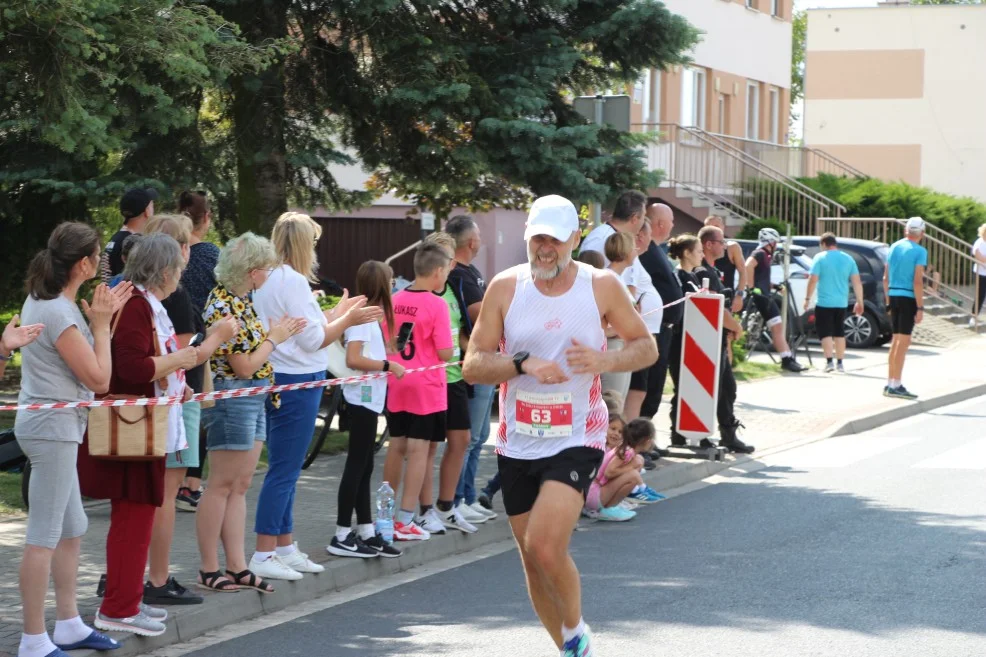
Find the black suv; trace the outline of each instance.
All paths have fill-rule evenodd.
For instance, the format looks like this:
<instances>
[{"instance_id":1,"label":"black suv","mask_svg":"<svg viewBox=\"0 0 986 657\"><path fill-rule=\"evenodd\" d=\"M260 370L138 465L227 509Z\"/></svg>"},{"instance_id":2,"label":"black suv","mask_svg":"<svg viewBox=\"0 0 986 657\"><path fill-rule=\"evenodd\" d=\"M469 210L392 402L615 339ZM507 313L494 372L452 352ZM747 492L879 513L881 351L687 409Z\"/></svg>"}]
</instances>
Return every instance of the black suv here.
<instances>
[{"instance_id":1,"label":"black suv","mask_svg":"<svg viewBox=\"0 0 986 657\"><path fill-rule=\"evenodd\" d=\"M882 280L890 245L880 242L848 238L838 238L838 248L852 256L856 262L859 269L864 295L864 314L858 318L852 312L852 308L855 303L855 297L850 288L850 300L845 325L847 346L855 348L865 348L886 343L892 336L892 330L883 290ZM805 248L805 254L812 259L821 249L818 236L797 236L792 239L794 244ZM814 331L814 312L809 313L809 330Z\"/></svg>"}]
</instances>

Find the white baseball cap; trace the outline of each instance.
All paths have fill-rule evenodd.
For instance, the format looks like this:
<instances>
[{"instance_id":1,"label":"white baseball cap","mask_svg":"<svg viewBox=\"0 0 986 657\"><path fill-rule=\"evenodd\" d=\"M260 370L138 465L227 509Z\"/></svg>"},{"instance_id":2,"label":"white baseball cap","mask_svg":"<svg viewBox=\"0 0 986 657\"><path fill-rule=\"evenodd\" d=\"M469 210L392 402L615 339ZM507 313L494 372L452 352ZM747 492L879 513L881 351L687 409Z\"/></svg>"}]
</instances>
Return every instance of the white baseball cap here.
<instances>
[{"instance_id":1,"label":"white baseball cap","mask_svg":"<svg viewBox=\"0 0 986 657\"><path fill-rule=\"evenodd\" d=\"M529 241L533 237L539 235L548 235L560 241L567 241L573 233L579 230L579 222L578 211L572 202L560 195L550 195L536 199L529 212L524 237L525 241Z\"/></svg>"},{"instance_id":2,"label":"white baseball cap","mask_svg":"<svg viewBox=\"0 0 986 657\"><path fill-rule=\"evenodd\" d=\"M925 221L920 217L913 217L908 219L906 223L906 228L907 232L912 233L922 232L925 231Z\"/></svg>"}]
</instances>

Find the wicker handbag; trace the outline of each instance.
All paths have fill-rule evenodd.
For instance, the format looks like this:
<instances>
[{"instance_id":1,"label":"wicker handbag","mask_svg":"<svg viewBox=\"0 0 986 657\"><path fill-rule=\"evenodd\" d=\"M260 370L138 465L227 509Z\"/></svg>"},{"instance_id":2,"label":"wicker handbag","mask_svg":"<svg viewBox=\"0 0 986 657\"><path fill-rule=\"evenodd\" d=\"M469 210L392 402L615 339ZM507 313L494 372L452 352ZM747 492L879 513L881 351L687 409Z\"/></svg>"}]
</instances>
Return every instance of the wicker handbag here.
<instances>
[{"instance_id":1,"label":"wicker handbag","mask_svg":"<svg viewBox=\"0 0 986 657\"><path fill-rule=\"evenodd\" d=\"M170 406L119 406L90 408L88 416L88 451L93 458L118 461L147 461L165 457L168 432ZM156 357L161 355L156 327L152 325L152 337ZM136 395L105 395L102 399L137 399ZM122 315L122 309L117 315L111 328L111 339ZM159 383L164 390L168 384L164 378Z\"/></svg>"}]
</instances>

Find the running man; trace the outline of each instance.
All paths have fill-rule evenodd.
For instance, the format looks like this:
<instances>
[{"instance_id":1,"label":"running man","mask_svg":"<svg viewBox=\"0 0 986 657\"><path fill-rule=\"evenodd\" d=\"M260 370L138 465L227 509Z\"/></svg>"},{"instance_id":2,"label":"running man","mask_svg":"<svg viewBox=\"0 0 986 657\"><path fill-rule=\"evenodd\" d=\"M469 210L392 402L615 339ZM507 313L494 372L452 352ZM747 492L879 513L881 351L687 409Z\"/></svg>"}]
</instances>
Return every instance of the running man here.
<instances>
[{"instance_id":1,"label":"running man","mask_svg":"<svg viewBox=\"0 0 986 657\"><path fill-rule=\"evenodd\" d=\"M780 310L771 295L771 269L773 256L781 238L777 231L771 228L764 228L759 231L758 238L759 246L746 261L747 282L752 281L754 288L759 289L759 293L754 293L753 300L767 327L771 332L774 347L781 357L781 367L789 372L800 373L805 369L794 358L784 334Z\"/></svg>"},{"instance_id":2,"label":"running man","mask_svg":"<svg viewBox=\"0 0 986 657\"><path fill-rule=\"evenodd\" d=\"M633 370L656 362L658 348L615 274L572 261L572 252L579 240L578 212L571 202L557 195L539 198L531 207L525 233L529 262L500 273L490 284L468 347L463 372L467 382L501 386L500 423L496 446L505 507L523 564L534 609L564 657L592 657L589 631L582 619L580 577L567 549L588 489L602 460L609 415L602 398L600 373ZM607 342L602 326L609 323L625 341L624 349L614 352L601 351Z\"/></svg>"},{"instance_id":3,"label":"running man","mask_svg":"<svg viewBox=\"0 0 986 657\"><path fill-rule=\"evenodd\" d=\"M907 351L911 343L911 335L916 324L920 323L923 318L924 275L928 264L927 250L919 244L925 233L925 221L919 217L913 217L906 222L906 237L893 244L890 250L883 280L885 294L889 300L889 306L893 335L889 357L889 368L888 383L884 390L885 396L916 400L918 396L910 392L902 385L902 372Z\"/></svg>"},{"instance_id":4,"label":"running man","mask_svg":"<svg viewBox=\"0 0 986 657\"><path fill-rule=\"evenodd\" d=\"M861 316L864 311L862 285L858 267L852 256L838 249L836 236L830 232L825 232L820 239L821 252L814 257L805 300L804 308L807 312L817 285L818 299L815 307L816 331L821 341L826 360L825 372L844 372L843 360L846 348L844 324L849 300L849 283L852 283L856 301L853 310L855 316ZM833 362L833 351L838 363Z\"/></svg>"}]
</instances>

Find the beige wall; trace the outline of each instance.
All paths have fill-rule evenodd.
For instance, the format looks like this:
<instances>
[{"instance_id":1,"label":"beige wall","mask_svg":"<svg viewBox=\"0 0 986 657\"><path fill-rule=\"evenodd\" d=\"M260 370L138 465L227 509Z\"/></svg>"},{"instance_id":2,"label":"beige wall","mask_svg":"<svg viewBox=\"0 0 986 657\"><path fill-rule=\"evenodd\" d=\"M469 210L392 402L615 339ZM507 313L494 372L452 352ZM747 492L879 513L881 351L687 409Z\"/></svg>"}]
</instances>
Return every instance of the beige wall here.
<instances>
[{"instance_id":1,"label":"beige wall","mask_svg":"<svg viewBox=\"0 0 986 657\"><path fill-rule=\"evenodd\" d=\"M843 51L813 51L806 54L806 70L811 73L806 77L805 98L810 99L872 99L921 98L924 94L925 54L923 50L847 50Z\"/></svg>"},{"instance_id":2,"label":"beige wall","mask_svg":"<svg viewBox=\"0 0 986 657\"><path fill-rule=\"evenodd\" d=\"M809 10L804 121L805 144L834 154L871 175L921 184L943 192L986 200L986 123L983 119L986 97L986 5L906 6Z\"/></svg>"}]
</instances>

